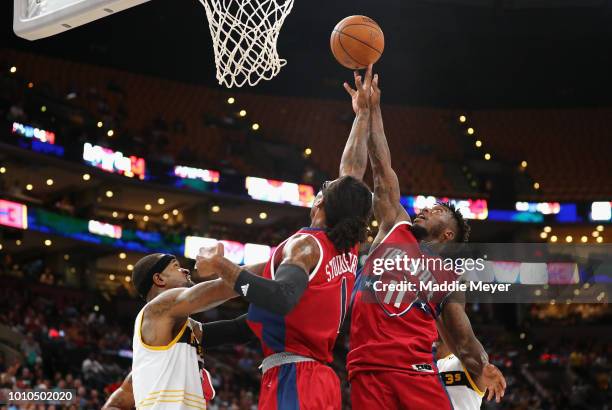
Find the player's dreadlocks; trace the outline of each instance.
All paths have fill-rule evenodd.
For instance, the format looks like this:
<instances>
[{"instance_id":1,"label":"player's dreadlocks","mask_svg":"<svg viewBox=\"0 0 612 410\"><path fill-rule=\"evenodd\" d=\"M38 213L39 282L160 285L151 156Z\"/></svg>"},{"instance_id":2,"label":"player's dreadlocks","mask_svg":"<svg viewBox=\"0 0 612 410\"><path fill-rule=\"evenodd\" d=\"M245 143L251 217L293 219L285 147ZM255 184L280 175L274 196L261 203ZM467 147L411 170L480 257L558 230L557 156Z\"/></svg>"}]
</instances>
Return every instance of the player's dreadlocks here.
<instances>
[{"instance_id":1,"label":"player's dreadlocks","mask_svg":"<svg viewBox=\"0 0 612 410\"><path fill-rule=\"evenodd\" d=\"M451 213L457 225L457 232L455 237L455 241L460 243L464 242L468 242L471 228L463 216L459 209L456 208L455 205L449 202L439 202L438 204L448 209Z\"/></svg>"}]
</instances>

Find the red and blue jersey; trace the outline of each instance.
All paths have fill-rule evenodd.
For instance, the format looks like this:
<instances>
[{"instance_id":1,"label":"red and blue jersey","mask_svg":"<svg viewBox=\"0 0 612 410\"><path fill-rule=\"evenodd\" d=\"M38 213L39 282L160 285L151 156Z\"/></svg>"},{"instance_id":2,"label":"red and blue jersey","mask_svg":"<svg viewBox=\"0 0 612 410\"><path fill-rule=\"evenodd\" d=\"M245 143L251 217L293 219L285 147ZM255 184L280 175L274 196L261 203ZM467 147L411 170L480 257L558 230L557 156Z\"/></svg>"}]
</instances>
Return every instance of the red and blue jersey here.
<instances>
[{"instance_id":1,"label":"red and blue jersey","mask_svg":"<svg viewBox=\"0 0 612 410\"><path fill-rule=\"evenodd\" d=\"M437 373L432 352L432 345L438 336L435 319L447 294L432 292L413 291L388 287L383 290L383 285L406 283L414 283L416 289L420 289L420 282L439 282L456 279L456 274L447 270L419 269L413 273L402 270L376 272L374 268L384 266L382 262L376 265L376 261L406 257L416 260L436 259L424 256L418 242L411 231L411 224L407 221L396 224L369 256L359 276L352 304L350 335L350 350L346 360L350 379L358 371L388 371Z\"/></svg>"},{"instance_id":2,"label":"red and blue jersey","mask_svg":"<svg viewBox=\"0 0 612 410\"><path fill-rule=\"evenodd\" d=\"M265 357L278 352L289 352L312 358L321 362L330 363L333 359L332 351L348 307L349 299L353 289L358 261L358 252L357 245L346 253L339 253L322 228L302 228L276 248L271 258L266 265L262 277L274 280L274 274L283 259L283 249L288 240L296 236L311 236L319 246L320 256L317 266L309 273L309 285L297 304L291 312L285 316L275 314L251 304L248 311L247 322L254 334L260 339Z\"/></svg>"}]
</instances>

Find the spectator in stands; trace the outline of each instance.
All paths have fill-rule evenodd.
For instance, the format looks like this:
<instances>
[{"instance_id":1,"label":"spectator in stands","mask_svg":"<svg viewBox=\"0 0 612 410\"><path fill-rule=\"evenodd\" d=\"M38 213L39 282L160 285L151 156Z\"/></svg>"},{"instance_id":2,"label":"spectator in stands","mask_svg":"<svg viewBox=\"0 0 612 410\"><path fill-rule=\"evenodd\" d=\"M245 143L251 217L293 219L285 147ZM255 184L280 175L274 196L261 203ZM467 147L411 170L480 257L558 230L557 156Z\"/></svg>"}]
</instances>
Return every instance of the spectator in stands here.
<instances>
[{"instance_id":1,"label":"spectator in stands","mask_svg":"<svg viewBox=\"0 0 612 410\"><path fill-rule=\"evenodd\" d=\"M26 361L28 365L32 366L38 363L42 362L41 354L41 350L40 346L38 342L34 340L32 333L28 333L26 337L21 344L21 350L25 357Z\"/></svg>"},{"instance_id":2,"label":"spectator in stands","mask_svg":"<svg viewBox=\"0 0 612 410\"><path fill-rule=\"evenodd\" d=\"M93 383L97 384L101 382L104 374L104 368L98 360L97 355L90 353L88 357L83 361L81 368L84 378L86 382Z\"/></svg>"},{"instance_id":3,"label":"spectator in stands","mask_svg":"<svg viewBox=\"0 0 612 410\"><path fill-rule=\"evenodd\" d=\"M53 274L52 273L50 268L46 267L40 277L39 281L43 284L49 285L53 285L55 282L55 278Z\"/></svg>"}]
</instances>

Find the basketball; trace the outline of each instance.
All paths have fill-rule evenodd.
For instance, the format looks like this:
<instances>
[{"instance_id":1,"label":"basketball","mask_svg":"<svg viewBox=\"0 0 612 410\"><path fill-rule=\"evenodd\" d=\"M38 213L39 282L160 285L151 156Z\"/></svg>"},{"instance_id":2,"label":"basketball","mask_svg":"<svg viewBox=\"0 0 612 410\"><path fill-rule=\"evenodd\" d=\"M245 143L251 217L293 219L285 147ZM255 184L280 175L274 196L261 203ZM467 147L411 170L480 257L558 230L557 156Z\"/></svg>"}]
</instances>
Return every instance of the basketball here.
<instances>
[{"instance_id":1,"label":"basketball","mask_svg":"<svg viewBox=\"0 0 612 410\"><path fill-rule=\"evenodd\" d=\"M340 64L349 69L361 69L365 68L370 64L376 63L382 55L384 48L384 35L380 27L375 21L368 17L359 15L355 15L344 18L336 25L332 32L330 40L330 44L333 55Z\"/></svg>"}]
</instances>

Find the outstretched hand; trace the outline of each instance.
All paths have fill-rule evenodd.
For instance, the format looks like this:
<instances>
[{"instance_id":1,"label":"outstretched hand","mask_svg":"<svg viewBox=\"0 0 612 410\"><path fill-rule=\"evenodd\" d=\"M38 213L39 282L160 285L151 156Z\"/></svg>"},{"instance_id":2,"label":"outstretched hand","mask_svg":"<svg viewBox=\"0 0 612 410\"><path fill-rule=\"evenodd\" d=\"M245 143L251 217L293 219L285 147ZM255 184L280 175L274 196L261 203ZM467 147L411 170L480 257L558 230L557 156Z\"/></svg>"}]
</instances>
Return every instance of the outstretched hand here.
<instances>
[{"instance_id":1,"label":"outstretched hand","mask_svg":"<svg viewBox=\"0 0 612 410\"><path fill-rule=\"evenodd\" d=\"M488 392L487 396L487 400L491 401L494 397L498 404L503 396L504 396L506 387L506 381L500 370L494 365L489 363L485 367L479 379L477 384L484 387Z\"/></svg>"},{"instance_id":2,"label":"outstretched hand","mask_svg":"<svg viewBox=\"0 0 612 410\"><path fill-rule=\"evenodd\" d=\"M370 108L370 99L372 92L372 70L373 66L369 64L363 81L358 71L354 71L355 90L346 82L343 85L348 94L351 96L353 109L356 115L361 112Z\"/></svg>"},{"instance_id":3,"label":"outstretched hand","mask_svg":"<svg viewBox=\"0 0 612 410\"><path fill-rule=\"evenodd\" d=\"M216 245L212 246L201 247L196 258L196 270L195 274L199 280L209 278L219 273L220 264L224 258L224 246L220 241Z\"/></svg>"},{"instance_id":4,"label":"outstretched hand","mask_svg":"<svg viewBox=\"0 0 612 410\"><path fill-rule=\"evenodd\" d=\"M370 104L372 108L380 105L381 91L379 87L379 75L375 74L373 77L371 88Z\"/></svg>"}]
</instances>

